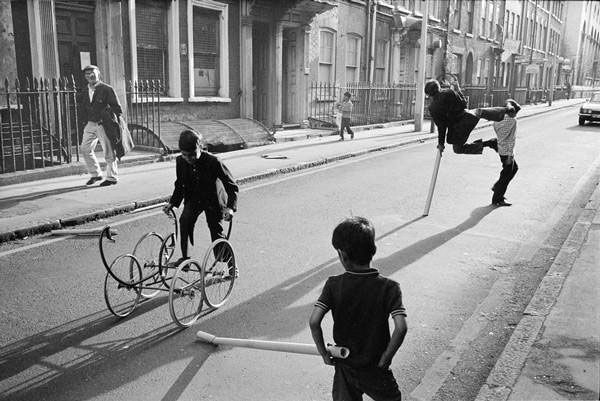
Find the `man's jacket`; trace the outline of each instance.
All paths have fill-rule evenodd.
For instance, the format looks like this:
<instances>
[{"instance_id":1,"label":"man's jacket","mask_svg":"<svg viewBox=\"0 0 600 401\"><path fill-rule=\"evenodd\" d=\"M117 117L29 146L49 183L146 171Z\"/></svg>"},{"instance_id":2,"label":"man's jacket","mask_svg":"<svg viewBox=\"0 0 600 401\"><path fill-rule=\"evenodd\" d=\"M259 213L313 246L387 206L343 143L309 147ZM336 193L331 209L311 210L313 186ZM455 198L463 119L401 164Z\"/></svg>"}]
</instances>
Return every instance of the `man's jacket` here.
<instances>
[{"instance_id":1,"label":"man's jacket","mask_svg":"<svg viewBox=\"0 0 600 401\"><path fill-rule=\"evenodd\" d=\"M170 199L170 203L177 208L181 203L183 199L186 202L198 202L205 209L213 209L217 210L227 207L235 211L237 208L237 202L238 186L226 166L215 156L207 152L202 151L199 159L195 160L193 164L188 163L181 155L176 158L176 178L174 191Z\"/></svg>"},{"instance_id":2,"label":"man's jacket","mask_svg":"<svg viewBox=\"0 0 600 401\"><path fill-rule=\"evenodd\" d=\"M89 120L97 123L102 123L108 112L111 112L117 116L117 119L122 113L122 109L115 92L113 88L103 82L97 82L91 103L89 97L89 90L87 84L82 90L79 95L80 117L80 121L85 125Z\"/></svg>"}]
</instances>

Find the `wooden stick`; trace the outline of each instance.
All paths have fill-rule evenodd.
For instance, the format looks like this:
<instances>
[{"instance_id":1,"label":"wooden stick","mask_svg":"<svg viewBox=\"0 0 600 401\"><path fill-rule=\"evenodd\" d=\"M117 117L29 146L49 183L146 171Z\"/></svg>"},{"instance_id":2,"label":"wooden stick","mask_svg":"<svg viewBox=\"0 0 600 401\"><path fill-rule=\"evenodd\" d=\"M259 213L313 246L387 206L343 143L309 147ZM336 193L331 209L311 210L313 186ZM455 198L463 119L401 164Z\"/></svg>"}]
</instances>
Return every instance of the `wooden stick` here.
<instances>
[{"instance_id":1,"label":"wooden stick","mask_svg":"<svg viewBox=\"0 0 600 401\"><path fill-rule=\"evenodd\" d=\"M427 198L424 211L423 216L428 216L432 200L433 194L437 179L441 159L442 153L438 148L433 171L429 189Z\"/></svg>"},{"instance_id":2,"label":"wooden stick","mask_svg":"<svg viewBox=\"0 0 600 401\"><path fill-rule=\"evenodd\" d=\"M99 235L103 231L105 227L96 227L98 228L80 229L67 229L55 230L50 233L53 235L66 236L70 235L89 236L95 236ZM118 233L115 229L111 229L110 235L117 235Z\"/></svg>"},{"instance_id":3,"label":"wooden stick","mask_svg":"<svg viewBox=\"0 0 600 401\"><path fill-rule=\"evenodd\" d=\"M227 345L231 346L257 349L283 352L304 354L315 355L319 355L316 346L311 344L268 341L245 339L218 337L202 331L198 331L196 336L198 340L206 343L218 345ZM338 346L328 345L327 349L333 357L343 359L347 358L350 352L348 348Z\"/></svg>"}]
</instances>

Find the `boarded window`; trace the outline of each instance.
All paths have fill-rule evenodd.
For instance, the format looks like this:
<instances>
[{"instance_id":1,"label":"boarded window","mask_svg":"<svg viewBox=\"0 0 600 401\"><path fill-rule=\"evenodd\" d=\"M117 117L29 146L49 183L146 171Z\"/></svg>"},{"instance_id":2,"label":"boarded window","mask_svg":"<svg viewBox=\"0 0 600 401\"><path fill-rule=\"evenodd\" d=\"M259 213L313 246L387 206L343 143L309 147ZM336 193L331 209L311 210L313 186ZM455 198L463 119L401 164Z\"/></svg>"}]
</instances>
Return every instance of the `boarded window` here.
<instances>
[{"instance_id":1,"label":"boarded window","mask_svg":"<svg viewBox=\"0 0 600 401\"><path fill-rule=\"evenodd\" d=\"M137 71L139 80L160 80L164 90L163 94L167 93L168 73L168 45L167 22L168 3L163 1L155 0L136 0L136 30L137 52Z\"/></svg>"},{"instance_id":2,"label":"boarded window","mask_svg":"<svg viewBox=\"0 0 600 401\"><path fill-rule=\"evenodd\" d=\"M217 96L219 89L220 52L219 45L219 33L220 29L219 24L219 12L213 11L199 7L194 7L193 12L193 40L194 88L195 96Z\"/></svg>"}]
</instances>

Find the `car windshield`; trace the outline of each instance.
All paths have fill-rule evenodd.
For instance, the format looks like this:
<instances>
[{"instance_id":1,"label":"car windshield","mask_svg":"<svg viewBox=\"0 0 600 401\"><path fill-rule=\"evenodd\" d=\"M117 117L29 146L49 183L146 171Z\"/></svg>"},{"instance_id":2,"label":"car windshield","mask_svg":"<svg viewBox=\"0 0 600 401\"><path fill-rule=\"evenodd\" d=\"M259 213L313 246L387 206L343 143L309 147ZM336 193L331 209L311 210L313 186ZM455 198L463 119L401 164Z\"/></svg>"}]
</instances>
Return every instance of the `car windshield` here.
<instances>
[{"instance_id":1,"label":"car windshield","mask_svg":"<svg viewBox=\"0 0 600 401\"><path fill-rule=\"evenodd\" d=\"M590 101L591 102L596 103L600 103L600 93L595 93L591 96Z\"/></svg>"}]
</instances>

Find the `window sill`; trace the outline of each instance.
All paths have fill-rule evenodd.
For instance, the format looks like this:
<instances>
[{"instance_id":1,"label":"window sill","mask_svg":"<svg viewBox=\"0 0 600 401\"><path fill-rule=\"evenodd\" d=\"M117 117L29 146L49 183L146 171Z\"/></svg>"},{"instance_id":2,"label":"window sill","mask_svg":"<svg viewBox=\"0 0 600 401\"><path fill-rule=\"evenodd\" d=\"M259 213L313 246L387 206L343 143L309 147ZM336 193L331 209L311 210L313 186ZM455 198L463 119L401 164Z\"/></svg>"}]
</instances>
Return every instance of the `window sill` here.
<instances>
[{"instance_id":1,"label":"window sill","mask_svg":"<svg viewBox=\"0 0 600 401\"><path fill-rule=\"evenodd\" d=\"M458 29L453 29L452 32L460 35L461 33L462 32Z\"/></svg>"},{"instance_id":2,"label":"window sill","mask_svg":"<svg viewBox=\"0 0 600 401\"><path fill-rule=\"evenodd\" d=\"M159 103L179 103L183 102L183 98L181 97L160 97L160 102L159 99L159 98L155 96L154 98L150 97L146 98L145 96L143 97L140 96L139 98L132 98L131 102L134 104L147 103L159 102Z\"/></svg>"},{"instance_id":3,"label":"window sill","mask_svg":"<svg viewBox=\"0 0 600 401\"><path fill-rule=\"evenodd\" d=\"M473 38L473 34L471 33L466 33L465 36L471 38Z\"/></svg>"},{"instance_id":4,"label":"window sill","mask_svg":"<svg viewBox=\"0 0 600 401\"><path fill-rule=\"evenodd\" d=\"M231 98L219 97L189 97L188 100L189 103L231 103Z\"/></svg>"}]
</instances>

